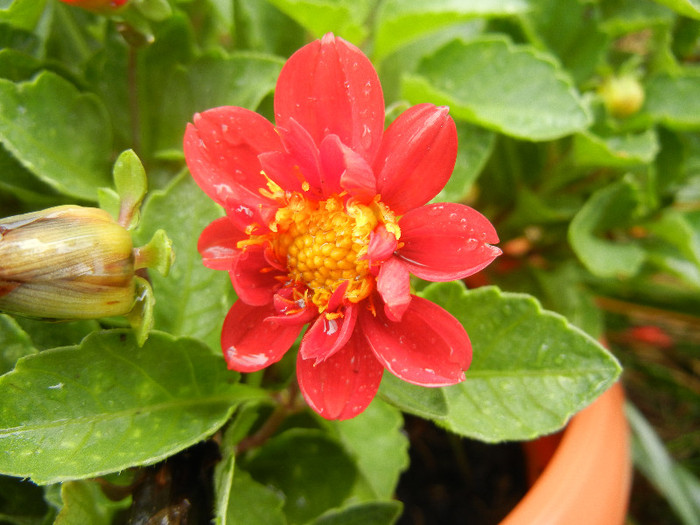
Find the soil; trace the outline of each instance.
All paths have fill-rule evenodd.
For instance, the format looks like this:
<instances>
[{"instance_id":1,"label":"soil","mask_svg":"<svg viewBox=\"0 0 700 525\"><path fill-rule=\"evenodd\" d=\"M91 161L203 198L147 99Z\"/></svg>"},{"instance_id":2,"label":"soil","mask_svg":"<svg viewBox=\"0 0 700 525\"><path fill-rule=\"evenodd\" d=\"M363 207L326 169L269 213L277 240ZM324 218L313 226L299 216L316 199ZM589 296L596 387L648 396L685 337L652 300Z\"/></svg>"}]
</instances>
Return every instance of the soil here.
<instances>
[{"instance_id":1,"label":"soil","mask_svg":"<svg viewBox=\"0 0 700 525\"><path fill-rule=\"evenodd\" d=\"M524 495L527 489L527 478L524 454L520 443L488 444L455 436L425 420L406 416L406 428L411 442L410 453L411 467L401 476L396 497L404 503L404 512L397 525L452 525L457 523L472 525L490 525L499 523Z\"/></svg>"}]
</instances>

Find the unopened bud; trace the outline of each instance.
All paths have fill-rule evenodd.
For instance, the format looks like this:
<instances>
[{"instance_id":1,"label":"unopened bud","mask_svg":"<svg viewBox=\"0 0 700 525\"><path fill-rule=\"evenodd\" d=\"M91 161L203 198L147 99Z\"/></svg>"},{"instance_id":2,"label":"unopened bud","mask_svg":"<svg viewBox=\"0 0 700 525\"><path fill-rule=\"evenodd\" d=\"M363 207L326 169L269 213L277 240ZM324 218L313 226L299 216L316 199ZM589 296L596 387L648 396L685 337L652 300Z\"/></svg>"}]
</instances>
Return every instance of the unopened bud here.
<instances>
[{"instance_id":1,"label":"unopened bud","mask_svg":"<svg viewBox=\"0 0 700 525\"><path fill-rule=\"evenodd\" d=\"M131 310L135 302L134 261L131 235L107 213L101 209L67 205L11 217L0 219L0 309L12 313L42 318L65 319L84 319L123 315Z\"/></svg>"},{"instance_id":2,"label":"unopened bud","mask_svg":"<svg viewBox=\"0 0 700 525\"><path fill-rule=\"evenodd\" d=\"M644 102L645 95L644 90L640 82L633 76L628 74L617 77L610 77L600 86L599 93L608 112L615 117L622 118L628 117L634 114L640 110Z\"/></svg>"}]
</instances>

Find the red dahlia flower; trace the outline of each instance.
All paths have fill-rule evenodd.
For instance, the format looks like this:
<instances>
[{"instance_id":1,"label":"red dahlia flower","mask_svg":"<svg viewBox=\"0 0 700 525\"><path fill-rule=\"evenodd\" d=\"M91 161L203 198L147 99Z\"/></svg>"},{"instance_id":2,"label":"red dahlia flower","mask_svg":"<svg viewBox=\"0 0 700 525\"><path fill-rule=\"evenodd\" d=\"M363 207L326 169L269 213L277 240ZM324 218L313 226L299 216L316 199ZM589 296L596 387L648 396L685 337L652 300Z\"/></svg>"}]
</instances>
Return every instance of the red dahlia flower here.
<instances>
[{"instance_id":1,"label":"red dahlia flower","mask_svg":"<svg viewBox=\"0 0 700 525\"><path fill-rule=\"evenodd\" d=\"M471 360L471 345L465 330L453 316L434 303L410 294L409 273L434 282L460 279L479 271L500 254L497 234L488 220L472 208L455 203L425 204L443 188L454 167L457 149L457 129L446 108L423 103L407 110L384 131L384 101L378 77L368 58L347 41L328 35L301 48L284 65L277 83L274 102L276 127L253 111L238 107L220 107L197 114L185 132L184 149L189 168L198 185L226 210L227 216L213 222L202 233L198 246L207 267L229 271L238 298L225 319L221 343L229 368L244 372L254 372L280 360L306 324L310 325L301 342L297 363L297 376L301 392L314 410L327 419L348 419L363 411L376 394L384 368L407 382L425 386L451 385L462 381Z\"/></svg>"}]
</instances>

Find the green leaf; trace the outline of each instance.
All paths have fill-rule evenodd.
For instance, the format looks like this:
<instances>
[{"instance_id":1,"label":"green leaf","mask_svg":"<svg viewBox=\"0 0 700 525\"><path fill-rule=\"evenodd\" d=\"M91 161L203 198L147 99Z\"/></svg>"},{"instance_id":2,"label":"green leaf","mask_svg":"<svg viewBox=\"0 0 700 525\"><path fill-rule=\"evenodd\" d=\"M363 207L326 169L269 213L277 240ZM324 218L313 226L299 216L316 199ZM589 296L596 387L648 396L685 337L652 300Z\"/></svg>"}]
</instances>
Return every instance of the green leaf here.
<instances>
[{"instance_id":1,"label":"green leaf","mask_svg":"<svg viewBox=\"0 0 700 525\"><path fill-rule=\"evenodd\" d=\"M172 13L172 9L167 0L132 0L134 6L143 16L152 21L162 21L168 18Z\"/></svg>"},{"instance_id":2,"label":"green leaf","mask_svg":"<svg viewBox=\"0 0 700 525\"><path fill-rule=\"evenodd\" d=\"M671 76L667 75L661 75L651 78L646 85L646 102L644 108L649 115L671 128L683 130L696 129L700 128L700 72L690 69L685 71L684 75Z\"/></svg>"},{"instance_id":3,"label":"green leaf","mask_svg":"<svg viewBox=\"0 0 700 525\"><path fill-rule=\"evenodd\" d=\"M8 5L7 1L0 3L0 23L6 23L15 27L27 30L33 30L41 16L45 6L46 0L12 0Z\"/></svg>"},{"instance_id":4,"label":"green leaf","mask_svg":"<svg viewBox=\"0 0 700 525\"><path fill-rule=\"evenodd\" d=\"M365 23L374 4L374 0L267 0L308 30L313 36L318 38L329 32L334 34L358 45L365 41L368 31Z\"/></svg>"},{"instance_id":5,"label":"green leaf","mask_svg":"<svg viewBox=\"0 0 700 525\"><path fill-rule=\"evenodd\" d=\"M141 223L135 237L135 244L145 244L160 228L166 231L172 243L175 260L167 277L154 273L150 275L156 299L155 316L155 328L177 335L185 335L202 339L217 351L220 347L219 338L224 318L232 303L226 292L233 294L227 272L212 271L203 266L197 247L198 236L208 224L222 215L221 209L197 187L187 172L173 180L165 190L151 193L143 208Z\"/></svg>"},{"instance_id":6,"label":"green leaf","mask_svg":"<svg viewBox=\"0 0 700 525\"><path fill-rule=\"evenodd\" d=\"M39 350L44 350L61 346L70 346L79 344L88 334L100 328L99 324L96 320L73 321L56 323L33 319L29 318L17 317L16 321L31 338L33 345Z\"/></svg>"},{"instance_id":7,"label":"green leaf","mask_svg":"<svg viewBox=\"0 0 700 525\"><path fill-rule=\"evenodd\" d=\"M384 0L380 5L376 18L375 59L379 61L402 46L427 34L476 17L506 16L525 11L529 7L525 0L473 0L466 2L455 0L413 0L409 2L402 0Z\"/></svg>"},{"instance_id":8,"label":"green leaf","mask_svg":"<svg viewBox=\"0 0 700 525\"><path fill-rule=\"evenodd\" d=\"M700 290L700 270L697 265L689 261L670 245L652 246L647 249L647 261L662 271L675 276L685 284L693 287L684 291L689 292L693 288Z\"/></svg>"},{"instance_id":9,"label":"green leaf","mask_svg":"<svg viewBox=\"0 0 700 525\"><path fill-rule=\"evenodd\" d=\"M555 268L534 269L533 273L541 289L537 296L547 308L553 310L567 318L574 325L580 328L592 337L597 338L603 333L603 312L596 305L593 295L584 283L588 273L572 259Z\"/></svg>"},{"instance_id":10,"label":"green leaf","mask_svg":"<svg viewBox=\"0 0 700 525\"><path fill-rule=\"evenodd\" d=\"M700 288L700 213L696 211L682 211L670 208L665 210L658 219L646 226L655 238L662 240L660 245L653 244L647 251L649 261L663 270L675 275L686 283L696 288Z\"/></svg>"},{"instance_id":11,"label":"green leaf","mask_svg":"<svg viewBox=\"0 0 700 525\"><path fill-rule=\"evenodd\" d=\"M24 356L33 354L39 352L32 343L30 338L11 316L0 314L0 375L12 370L18 359Z\"/></svg>"},{"instance_id":12,"label":"green leaf","mask_svg":"<svg viewBox=\"0 0 700 525\"><path fill-rule=\"evenodd\" d=\"M5 454L0 455L0 472L30 478L41 484L96 476L134 466L155 463L211 435L226 421L237 403L259 395L254 389L237 384L238 374L227 370L223 361L202 344L192 339L177 339L164 333L152 333L144 346L139 348L130 332L114 330L91 334L79 346L58 348L21 359L13 371L0 378L0 443Z\"/></svg>"},{"instance_id":13,"label":"green leaf","mask_svg":"<svg viewBox=\"0 0 700 525\"><path fill-rule=\"evenodd\" d=\"M138 96L139 130L133 140L140 142L140 148L135 148L146 164L153 157L159 148L174 148L181 149L181 140L188 118L183 118L180 104L171 102L171 98L179 98L178 92L166 88L176 70L191 62L194 58L194 34L189 20L181 13L176 13L160 25L154 36L154 42L138 54ZM123 46L111 48L112 53L104 57L106 61L103 68L114 61L120 66L127 57L128 50ZM124 108L126 103L124 99L128 95L126 83L121 79L122 90L115 90L109 86L103 86ZM96 74L100 73L98 64Z\"/></svg>"},{"instance_id":14,"label":"green leaf","mask_svg":"<svg viewBox=\"0 0 700 525\"><path fill-rule=\"evenodd\" d=\"M696 211L689 211L685 212L669 208L662 215L659 219L648 226L651 232L675 246L685 257L689 261L696 265L700 270L700 212Z\"/></svg>"},{"instance_id":15,"label":"green leaf","mask_svg":"<svg viewBox=\"0 0 700 525\"><path fill-rule=\"evenodd\" d=\"M390 500L395 492L400 474L409 466L408 441L403 431L403 418L397 409L376 398L363 413L352 419L333 423L340 436L340 440L356 459L356 463L360 476L371 488L376 499Z\"/></svg>"},{"instance_id":16,"label":"green leaf","mask_svg":"<svg viewBox=\"0 0 700 525\"><path fill-rule=\"evenodd\" d=\"M374 502L354 505L349 507L337 510L332 510L313 521L313 525L392 525L397 521L401 513L402 505L399 501L392 501L390 502Z\"/></svg>"},{"instance_id":17,"label":"green leaf","mask_svg":"<svg viewBox=\"0 0 700 525\"><path fill-rule=\"evenodd\" d=\"M35 34L27 30L17 28L4 24L0 23L0 49L11 52L16 51L25 54L32 54L36 53L39 46L39 39ZM37 62L30 58L27 63L21 65L16 62L15 57L12 57L7 65L7 57L3 56L0 65L3 73L1 77L13 80L26 80L30 77L25 75ZM22 76L17 79L13 77L12 73L17 73ZM8 65L10 74L5 76L8 71Z\"/></svg>"},{"instance_id":18,"label":"green leaf","mask_svg":"<svg viewBox=\"0 0 700 525\"><path fill-rule=\"evenodd\" d=\"M404 80L403 93L412 103L429 102L448 105L453 116L518 138L532 140L550 140L583 130L590 124L590 115L570 81L552 59L529 47L514 45L500 37L487 37L467 43L456 39L422 61L416 75L409 76Z\"/></svg>"},{"instance_id":19,"label":"green leaf","mask_svg":"<svg viewBox=\"0 0 700 525\"><path fill-rule=\"evenodd\" d=\"M0 50L0 77L11 81L18 82L30 79L41 67L41 62L29 54L14 49L6 48Z\"/></svg>"},{"instance_id":20,"label":"green leaf","mask_svg":"<svg viewBox=\"0 0 700 525\"><path fill-rule=\"evenodd\" d=\"M604 137L589 132L585 132L575 135L573 153L576 164L583 166L604 166L622 168L638 165L647 164L653 162L660 149L658 138L654 129L649 129L637 134L615 135Z\"/></svg>"},{"instance_id":21,"label":"green leaf","mask_svg":"<svg viewBox=\"0 0 700 525\"><path fill-rule=\"evenodd\" d=\"M191 64L187 78L188 88L192 98L192 107L197 111L223 105L233 105L247 108L252 110L256 109L264 97L273 92L278 76L285 61L273 56L242 52L228 55L210 53L199 58Z\"/></svg>"},{"instance_id":22,"label":"green leaf","mask_svg":"<svg viewBox=\"0 0 700 525\"><path fill-rule=\"evenodd\" d=\"M95 525L111 525L116 512L129 507L131 501L127 499L117 502L112 501L103 493L99 484L94 481L83 480L66 482L61 487L61 497L64 504L53 525L82 525L86 524Z\"/></svg>"},{"instance_id":23,"label":"green leaf","mask_svg":"<svg viewBox=\"0 0 700 525\"><path fill-rule=\"evenodd\" d=\"M524 30L531 42L539 48L549 50L559 58L565 68L578 83L588 80L595 72L609 45L609 37L599 27L599 12L586 0L539 0L530 4L530 8L520 16Z\"/></svg>"},{"instance_id":24,"label":"green leaf","mask_svg":"<svg viewBox=\"0 0 700 525\"><path fill-rule=\"evenodd\" d=\"M678 464L670 456L663 443L650 424L632 404L626 404L626 414L632 430L632 452L635 465L651 483L666 499L684 525L692 525L700 522L700 486L695 478Z\"/></svg>"},{"instance_id":25,"label":"green leaf","mask_svg":"<svg viewBox=\"0 0 700 525\"><path fill-rule=\"evenodd\" d=\"M186 68L182 67L175 70L165 86L165 91L172 94L167 100L158 101L164 110L159 113L160 120L156 145L159 154L176 150L181 155L182 138L186 123L191 120L194 114L215 107L228 105L244 107L252 110L256 109L265 96L273 91L282 66L283 61L275 57L244 53L229 55L211 53L197 59Z\"/></svg>"},{"instance_id":26,"label":"green leaf","mask_svg":"<svg viewBox=\"0 0 700 525\"><path fill-rule=\"evenodd\" d=\"M405 412L429 419L436 419L444 417L448 414L448 407L446 398L442 389L426 388L404 382L390 373L385 371L380 385L379 394L383 399Z\"/></svg>"},{"instance_id":27,"label":"green leaf","mask_svg":"<svg viewBox=\"0 0 700 525\"><path fill-rule=\"evenodd\" d=\"M617 0L608 2L601 2L599 6L603 14L602 28L612 36L616 37L657 26L668 28L674 21L674 13L655 2L650 0Z\"/></svg>"},{"instance_id":28,"label":"green leaf","mask_svg":"<svg viewBox=\"0 0 700 525\"><path fill-rule=\"evenodd\" d=\"M261 524L272 525L286 525L287 521L283 513L284 498L279 492L268 486L257 482L251 478L250 474L243 470L238 469L235 474L231 491L231 498L228 505L225 521L221 520L219 525L257 525Z\"/></svg>"},{"instance_id":29,"label":"green leaf","mask_svg":"<svg viewBox=\"0 0 700 525\"><path fill-rule=\"evenodd\" d=\"M513 211L509 219L509 225L514 224L516 228L521 228L525 225L540 224L552 224L566 222L577 212L581 204L581 200L575 196L558 193L551 195L535 193L526 186L521 186L515 196L517 200Z\"/></svg>"},{"instance_id":30,"label":"green leaf","mask_svg":"<svg viewBox=\"0 0 700 525\"><path fill-rule=\"evenodd\" d=\"M357 472L353 461L338 442L322 432L312 429L290 429L274 437L252 453L251 457L245 461L245 467L257 482L276 488L286 496L284 511L290 524L304 523L341 504L352 488Z\"/></svg>"},{"instance_id":31,"label":"green leaf","mask_svg":"<svg viewBox=\"0 0 700 525\"><path fill-rule=\"evenodd\" d=\"M700 1L696 0L654 0L657 2L673 10L682 15L696 19L700 19Z\"/></svg>"},{"instance_id":32,"label":"green leaf","mask_svg":"<svg viewBox=\"0 0 700 525\"><path fill-rule=\"evenodd\" d=\"M216 516L215 521L216 525L230 525L227 514L233 491L233 484L235 469L235 455L232 449L221 447L222 457L215 467L214 474L214 485L215 503L214 507Z\"/></svg>"},{"instance_id":33,"label":"green leaf","mask_svg":"<svg viewBox=\"0 0 700 525\"><path fill-rule=\"evenodd\" d=\"M571 246L582 263L594 274L601 277L631 276L637 273L645 258L644 250L637 244L619 235L615 241L603 237L617 228L624 228L639 211L641 200L640 191L629 177L609 185L595 192L579 211L570 223L568 236Z\"/></svg>"},{"instance_id":34,"label":"green leaf","mask_svg":"<svg viewBox=\"0 0 700 525\"><path fill-rule=\"evenodd\" d=\"M469 335L473 346L473 360L463 383L443 388L449 410L446 416L436 419L438 424L461 435L489 442L530 439L560 429L571 416L589 404L615 381L621 370L615 358L593 339L570 324L560 315L543 310L534 298L526 295L501 292L496 288L489 287L468 291L459 283L432 283L421 295L447 309L463 324Z\"/></svg>"},{"instance_id":35,"label":"green leaf","mask_svg":"<svg viewBox=\"0 0 700 525\"><path fill-rule=\"evenodd\" d=\"M484 30L484 21L477 19L473 19L449 26L437 32L427 34L401 47L400 51L387 56L381 63L380 74L385 101L392 104L387 109L387 125L398 116L399 110L403 111L411 105L400 96L401 82L405 75L416 71L421 61L448 43L458 38L465 39L477 38Z\"/></svg>"},{"instance_id":36,"label":"green leaf","mask_svg":"<svg viewBox=\"0 0 700 525\"><path fill-rule=\"evenodd\" d=\"M197 241L202 230L211 222L222 215L221 209L197 187L188 173L183 173L170 184L165 190L151 193L142 210L142 220L135 236L135 245L145 244L160 228L166 231L172 243L175 260L167 277L152 272L150 276L156 299L154 314L155 328L172 334L195 337L203 340L218 352L220 345L219 339L224 318L233 301L229 296L233 294L230 280L226 272L215 271L204 267L197 249Z\"/></svg>"},{"instance_id":37,"label":"green leaf","mask_svg":"<svg viewBox=\"0 0 700 525\"><path fill-rule=\"evenodd\" d=\"M98 187L109 185L109 158L111 154L111 139L106 111L96 96L80 94L71 83L52 73L44 71L34 81L17 84L0 79L0 141L11 154L27 169L52 188L66 195L86 200L96 200Z\"/></svg>"},{"instance_id":38,"label":"green leaf","mask_svg":"<svg viewBox=\"0 0 700 525\"><path fill-rule=\"evenodd\" d=\"M214 473L215 511L217 525L230 525L238 523L255 525L259 523L286 523L282 509L283 497L253 481L247 472L237 469L236 460L236 446L249 432L258 419L260 406L270 400L258 400L243 403L239 406L227 425L219 446L222 457L220 462L216 465Z\"/></svg>"},{"instance_id":39,"label":"green leaf","mask_svg":"<svg viewBox=\"0 0 700 525\"><path fill-rule=\"evenodd\" d=\"M2 173L2 177L0 177L0 188L10 193L22 201L31 203L39 207L50 207L59 204L67 203L67 199L63 197L51 187L40 180L23 166L8 152L0 144L0 173Z\"/></svg>"},{"instance_id":40,"label":"green leaf","mask_svg":"<svg viewBox=\"0 0 700 525\"><path fill-rule=\"evenodd\" d=\"M115 150L120 151L130 148L134 148L138 141L133 134L135 123L131 121L134 116L137 121L146 117L139 110L139 115L132 115L133 111L129 109L133 103L130 97L135 95L134 91L129 92L129 47L125 40L118 35L110 35L112 38L106 38L103 44L89 59L85 65L84 77L90 88L104 103L109 113L114 136ZM140 88L137 92L140 96L147 96Z\"/></svg>"},{"instance_id":41,"label":"green leaf","mask_svg":"<svg viewBox=\"0 0 700 525\"><path fill-rule=\"evenodd\" d=\"M270 3L257 0L237 0L235 8L235 41L238 49L249 49L284 57L288 56L308 42L308 34L306 30ZM226 2L230 4L227 0L214 0L218 3Z\"/></svg>"},{"instance_id":42,"label":"green leaf","mask_svg":"<svg viewBox=\"0 0 700 525\"><path fill-rule=\"evenodd\" d=\"M685 180L687 163L686 160L690 156L692 159L692 154L684 142L683 134L662 127L657 129L660 151L656 158L652 168L655 175L655 183L657 194L661 197L671 194L675 194L674 199L678 202L679 195L678 186L683 184Z\"/></svg>"},{"instance_id":43,"label":"green leaf","mask_svg":"<svg viewBox=\"0 0 700 525\"><path fill-rule=\"evenodd\" d=\"M444 187L434 200L440 202L459 202L465 199L473 184L480 174L493 150L495 142L495 134L482 128L461 122L457 126L459 142L459 147L454 172Z\"/></svg>"}]
</instances>

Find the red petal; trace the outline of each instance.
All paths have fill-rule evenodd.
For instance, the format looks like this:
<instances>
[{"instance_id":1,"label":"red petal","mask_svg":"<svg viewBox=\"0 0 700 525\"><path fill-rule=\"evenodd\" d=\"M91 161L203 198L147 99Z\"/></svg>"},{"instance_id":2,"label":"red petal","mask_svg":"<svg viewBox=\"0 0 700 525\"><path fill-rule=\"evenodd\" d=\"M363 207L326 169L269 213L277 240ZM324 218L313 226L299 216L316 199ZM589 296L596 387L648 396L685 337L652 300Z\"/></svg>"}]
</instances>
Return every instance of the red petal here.
<instances>
[{"instance_id":1,"label":"red petal","mask_svg":"<svg viewBox=\"0 0 700 525\"><path fill-rule=\"evenodd\" d=\"M328 320L324 314L320 315L305 334L300 345L300 353L302 358L306 360L313 359L318 363L327 359L337 352L344 345L345 345L352 334L356 323L357 315L357 307L354 305L348 305L344 310L344 317Z\"/></svg>"},{"instance_id":2,"label":"red petal","mask_svg":"<svg viewBox=\"0 0 700 525\"><path fill-rule=\"evenodd\" d=\"M371 266L386 260L392 256L398 245L395 235L387 230L385 226L380 224L375 230L370 233L370 239L368 247L367 257Z\"/></svg>"},{"instance_id":3,"label":"red petal","mask_svg":"<svg viewBox=\"0 0 700 525\"><path fill-rule=\"evenodd\" d=\"M396 258L392 258L382 263L377 280L377 289L384 302L384 311L389 320L394 321L400 321L411 301L410 288L410 277L409 272L404 263Z\"/></svg>"},{"instance_id":4,"label":"red petal","mask_svg":"<svg viewBox=\"0 0 700 525\"><path fill-rule=\"evenodd\" d=\"M345 280L336 289L331 296L328 301L326 311L332 312L336 312L343 302L345 293L349 285L349 281Z\"/></svg>"},{"instance_id":5,"label":"red petal","mask_svg":"<svg viewBox=\"0 0 700 525\"><path fill-rule=\"evenodd\" d=\"M470 207L454 203L436 203L412 210L404 215L399 222L402 246L396 254L407 264L409 271L420 278L432 281L449 281L466 277L479 271L501 254L501 250L489 244L499 242L498 236L493 226L486 217Z\"/></svg>"},{"instance_id":6,"label":"red petal","mask_svg":"<svg viewBox=\"0 0 700 525\"><path fill-rule=\"evenodd\" d=\"M387 129L373 167L377 177L377 185L383 201L398 215L424 204L434 197L444 187L454 168L457 152L457 131L453 120L448 114L448 107L438 107L427 103L411 107L399 116Z\"/></svg>"},{"instance_id":7,"label":"red petal","mask_svg":"<svg viewBox=\"0 0 700 525\"><path fill-rule=\"evenodd\" d=\"M376 394L382 377L383 368L369 348L361 334L355 333L341 349L328 359L319 363L303 359L300 354L297 359L297 377L300 389L309 406L324 418L342 420L352 418L364 411Z\"/></svg>"},{"instance_id":8,"label":"red petal","mask_svg":"<svg viewBox=\"0 0 700 525\"><path fill-rule=\"evenodd\" d=\"M250 234L261 235L270 231L267 225L273 221L278 206L272 204L268 201L251 205L232 199L226 203L226 214L235 227L241 231Z\"/></svg>"},{"instance_id":9,"label":"red petal","mask_svg":"<svg viewBox=\"0 0 700 525\"><path fill-rule=\"evenodd\" d=\"M347 191L349 195L365 202L373 199L376 194L376 181L372 169L362 156L343 144L337 135L329 135L323 139L320 148L321 162L326 180L332 181L333 193L340 193L341 189Z\"/></svg>"},{"instance_id":10,"label":"red petal","mask_svg":"<svg viewBox=\"0 0 700 525\"><path fill-rule=\"evenodd\" d=\"M261 306L271 302L275 291L282 285L276 277L280 275L279 271L270 266L265 256L265 248L261 245L250 245L245 248L237 259L235 265L230 273L231 280L240 300L250 305Z\"/></svg>"},{"instance_id":11,"label":"red petal","mask_svg":"<svg viewBox=\"0 0 700 525\"><path fill-rule=\"evenodd\" d=\"M279 325L273 321L267 320L274 313L274 307L270 304L263 306L250 306L239 300L231 308L224 322L221 339L223 352L229 369L236 370L240 372L253 372L264 368L280 360L296 339L303 325Z\"/></svg>"},{"instance_id":12,"label":"red petal","mask_svg":"<svg viewBox=\"0 0 700 525\"><path fill-rule=\"evenodd\" d=\"M318 314L317 307L312 303L306 304L305 300L294 299L295 296L293 287L286 287L279 290L273 297L273 303L276 315L269 319L279 324L292 325L305 324L315 318Z\"/></svg>"},{"instance_id":13,"label":"red petal","mask_svg":"<svg viewBox=\"0 0 700 525\"><path fill-rule=\"evenodd\" d=\"M221 217L208 225L202 232L199 238L197 248L202 257L203 264L210 269L230 271L234 265L241 252L237 247L237 242L248 237L235 228L228 217Z\"/></svg>"},{"instance_id":14,"label":"red petal","mask_svg":"<svg viewBox=\"0 0 700 525\"><path fill-rule=\"evenodd\" d=\"M286 150L293 165L293 169L297 171L301 181L308 182L312 194L318 197L330 195L327 190L326 183L323 179L321 171L319 148L311 136L295 119L292 118L287 121L287 126L278 128Z\"/></svg>"},{"instance_id":15,"label":"red petal","mask_svg":"<svg viewBox=\"0 0 700 525\"><path fill-rule=\"evenodd\" d=\"M262 169L270 179L284 189L290 191L303 192L302 183L305 180L298 165L294 160L292 156L285 152L267 152L259 155L259 159Z\"/></svg>"},{"instance_id":16,"label":"red petal","mask_svg":"<svg viewBox=\"0 0 700 525\"><path fill-rule=\"evenodd\" d=\"M472 356L471 344L464 328L453 316L439 306L423 298L413 296L409 306L400 322L391 322L379 308L375 317L368 311L360 311L359 324L377 358L390 372L407 382L424 386L444 386L458 383L465 379L464 372L468 367Z\"/></svg>"},{"instance_id":17,"label":"red petal","mask_svg":"<svg viewBox=\"0 0 700 525\"><path fill-rule=\"evenodd\" d=\"M337 134L342 142L371 163L379 147L384 126L384 101L380 83L376 71L367 57L357 48L344 40L330 34L305 46L289 57L279 76L275 93L275 111L277 127L287 128L289 119L294 119L311 134L316 144L320 145L325 135Z\"/></svg>"},{"instance_id":18,"label":"red petal","mask_svg":"<svg viewBox=\"0 0 700 525\"><path fill-rule=\"evenodd\" d=\"M256 113L240 107L219 107L194 116L194 124L188 124L184 140L184 151L188 166L197 184L213 199L228 209L232 209L239 205L247 206L252 212L260 207L275 206L272 202L260 195L259 189L266 187L266 178L260 173L261 166L257 156L264 152L283 150L282 145L278 135L272 124Z\"/></svg>"}]
</instances>

